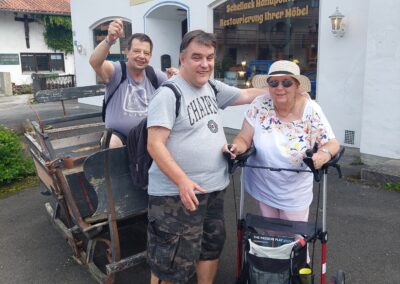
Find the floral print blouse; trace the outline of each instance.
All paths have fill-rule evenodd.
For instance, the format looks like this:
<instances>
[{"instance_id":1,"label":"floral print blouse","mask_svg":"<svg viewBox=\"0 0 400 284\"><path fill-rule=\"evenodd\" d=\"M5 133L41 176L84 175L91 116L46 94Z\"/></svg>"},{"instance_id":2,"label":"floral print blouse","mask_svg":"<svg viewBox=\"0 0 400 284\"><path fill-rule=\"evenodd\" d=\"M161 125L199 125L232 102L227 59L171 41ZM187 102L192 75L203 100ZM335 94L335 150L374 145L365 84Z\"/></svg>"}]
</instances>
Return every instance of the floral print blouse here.
<instances>
[{"instance_id":1,"label":"floral print blouse","mask_svg":"<svg viewBox=\"0 0 400 284\"><path fill-rule=\"evenodd\" d=\"M301 119L289 122L281 121L275 111L272 99L268 96L260 96L255 99L249 107L245 114L245 119L254 129L253 143L256 149L256 154L248 159L248 165L263 166L284 169L306 169L303 159L306 150L312 148L316 142L321 146L335 137L330 125L320 107L316 102L309 99L306 103ZM254 198L272 207L284 210L293 211L306 209L311 204L313 181L312 174L305 172L281 171L272 171L264 169L245 168L245 188Z\"/></svg>"}]
</instances>

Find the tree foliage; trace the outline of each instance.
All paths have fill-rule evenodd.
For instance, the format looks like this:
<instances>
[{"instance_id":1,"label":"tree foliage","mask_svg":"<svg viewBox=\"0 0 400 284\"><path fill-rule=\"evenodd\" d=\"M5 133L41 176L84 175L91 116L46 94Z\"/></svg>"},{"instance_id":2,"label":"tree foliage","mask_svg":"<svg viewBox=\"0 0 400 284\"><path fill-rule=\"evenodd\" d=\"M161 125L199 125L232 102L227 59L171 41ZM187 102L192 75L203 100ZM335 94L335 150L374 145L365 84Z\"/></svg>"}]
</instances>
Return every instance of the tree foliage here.
<instances>
[{"instance_id":1,"label":"tree foliage","mask_svg":"<svg viewBox=\"0 0 400 284\"><path fill-rule=\"evenodd\" d=\"M58 51L62 51L66 53L73 53L72 23L70 16L62 16L46 15L40 17L45 27L44 38L46 43L49 48Z\"/></svg>"}]
</instances>

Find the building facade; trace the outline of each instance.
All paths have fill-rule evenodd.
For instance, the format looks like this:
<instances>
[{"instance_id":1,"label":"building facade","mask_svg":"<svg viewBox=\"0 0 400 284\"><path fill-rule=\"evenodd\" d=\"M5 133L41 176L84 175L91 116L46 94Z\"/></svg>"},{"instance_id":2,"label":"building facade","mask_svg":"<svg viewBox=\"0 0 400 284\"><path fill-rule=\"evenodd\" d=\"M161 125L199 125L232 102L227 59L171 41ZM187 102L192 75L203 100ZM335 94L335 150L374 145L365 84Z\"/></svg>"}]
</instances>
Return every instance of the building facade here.
<instances>
[{"instance_id":1,"label":"building facade","mask_svg":"<svg viewBox=\"0 0 400 284\"><path fill-rule=\"evenodd\" d=\"M63 0L59 1L55 4L49 0L40 0L35 2L23 0L17 0L13 1L0 1L0 33L2 40L0 47L0 72L10 72L11 82L17 85L33 83L31 77L32 73L45 73L74 74L74 58L73 54L67 54L49 49L45 43L43 34L45 30L43 25L38 19L37 15L57 15L70 16L69 0Z\"/></svg>"},{"instance_id":2,"label":"building facade","mask_svg":"<svg viewBox=\"0 0 400 284\"><path fill-rule=\"evenodd\" d=\"M178 0L174 1L156 0L120 0L111 2L103 0L71 0L71 12L74 34L77 86L97 84L98 80L88 63L89 57L94 48L107 32L106 26L113 18L123 18L127 32L146 32L152 39L155 45L151 64L156 68L162 69L169 65L178 66L179 45L183 34L187 31L199 29L215 33L218 39L217 58L214 77L242 88L248 87L252 75L267 71L270 63L278 59L295 60L312 80L313 95L322 107L330 122L338 139L342 145L359 148L365 163L389 159L400 159L400 115L398 109L400 105L400 85L395 78L400 72L400 24L395 13L400 10L400 2L395 0L334 0L222 0L210 1ZM246 106L228 108L223 113L225 127L240 128ZM330 16L334 14L337 6L344 15L344 36L340 37L333 34ZM116 61L124 56L125 38L112 48L109 58ZM94 98L83 101L88 103L101 104L100 98Z\"/></svg>"}]
</instances>

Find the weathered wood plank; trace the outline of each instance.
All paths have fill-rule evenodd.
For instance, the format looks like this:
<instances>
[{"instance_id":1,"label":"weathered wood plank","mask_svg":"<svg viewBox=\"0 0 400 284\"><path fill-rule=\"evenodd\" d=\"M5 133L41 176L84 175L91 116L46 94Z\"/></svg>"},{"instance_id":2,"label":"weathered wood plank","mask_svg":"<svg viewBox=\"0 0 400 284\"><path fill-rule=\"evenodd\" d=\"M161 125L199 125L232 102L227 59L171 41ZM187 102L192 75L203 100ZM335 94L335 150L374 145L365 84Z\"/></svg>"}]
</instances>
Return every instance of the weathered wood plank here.
<instances>
[{"instance_id":1,"label":"weathered wood plank","mask_svg":"<svg viewBox=\"0 0 400 284\"><path fill-rule=\"evenodd\" d=\"M52 102L66 100L96 96L103 96L105 92L105 85L98 84L100 85L85 86L83 87L76 87L59 89L41 90L34 94L34 97L37 102L42 103Z\"/></svg>"},{"instance_id":2,"label":"weathered wood plank","mask_svg":"<svg viewBox=\"0 0 400 284\"><path fill-rule=\"evenodd\" d=\"M57 133L74 130L88 128L93 128L101 126L105 126L103 122L98 122L100 123L91 123L79 125L70 126L66 127L62 127L53 129L49 129L45 132L49 134L53 133Z\"/></svg>"},{"instance_id":3,"label":"weathered wood plank","mask_svg":"<svg viewBox=\"0 0 400 284\"><path fill-rule=\"evenodd\" d=\"M51 118L47 119L44 119L41 121L43 125L58 124L56 123L68 122L78 120L86 119L88 118L101 117L102 112L100 111L96 112L82 114L72 115L68 116Z\"/></svg>"},{"instance_id":4,"label":"weathered wood plank","mask_svg":"<svg viewBox=\"0 0 400 284\"><path fill-rule=\"evenodd\" d=\"M99 143L103 132L101 131L102 132L98 132L81 135L70 137L53 140L51 142L52 145L55 150L63 148L72 147L76 147L76 151L78 151L78 147L79 147L84 144L93 143Z\"/></svg>"}]
</instances>

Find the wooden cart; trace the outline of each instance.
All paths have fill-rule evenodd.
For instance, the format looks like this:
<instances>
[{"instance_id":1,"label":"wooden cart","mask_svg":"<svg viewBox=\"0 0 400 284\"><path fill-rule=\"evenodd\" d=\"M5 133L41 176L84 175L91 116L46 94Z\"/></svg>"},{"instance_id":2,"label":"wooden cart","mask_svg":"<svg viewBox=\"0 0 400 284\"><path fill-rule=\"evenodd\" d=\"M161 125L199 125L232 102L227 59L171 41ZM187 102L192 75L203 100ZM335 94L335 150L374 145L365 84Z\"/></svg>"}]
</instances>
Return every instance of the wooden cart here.
<instances>
[{"instance_id":1,"label":"wooden cart","mask_svg":"<svg viewBox=\"0 0 400 284\"><path fill-rule=\"evenodd\" d=\"M87 266L94 277L101 283L114 283L117 273L136 265L145 260L147 212L147 191L133 187L129 171L128 157L126 148L107 149L105 143L101 146L100 141L105 129L101 119L101 112L71 115L67 115L64 103L67 100L104 94L104 85L85 87L43 91L38 92L35 97L39 103L61 101L63 108L63 116L44 120L31 121L33 130L24 134L29 147L41 184L45 188L45 192L52 195L52 202L46 203L45 207L54 225L61 233L73 250L74 258L80 263Z\"/></svg>"}]
</instances>

